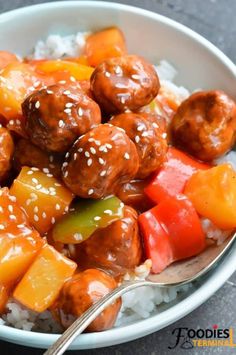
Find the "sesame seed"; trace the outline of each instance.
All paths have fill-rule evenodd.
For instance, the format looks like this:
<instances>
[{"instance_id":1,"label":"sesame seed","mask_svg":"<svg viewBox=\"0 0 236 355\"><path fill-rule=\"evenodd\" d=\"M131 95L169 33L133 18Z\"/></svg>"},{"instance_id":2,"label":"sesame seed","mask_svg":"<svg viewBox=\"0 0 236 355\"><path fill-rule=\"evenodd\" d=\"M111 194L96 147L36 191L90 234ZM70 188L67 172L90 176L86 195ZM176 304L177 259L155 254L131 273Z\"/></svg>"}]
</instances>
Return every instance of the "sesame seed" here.
<instances>
[{"instance_id":1,"label":"sesame seed","mask_svg":"<svg viewBox=\"0 0 236 355\"><path fill-rule=\"evenodd\" d=\"M49 174L49 169L47 168L43 168L43 172L47 174L48 172Z\"/></svg>"},{"instance_id":2,"label":"sesame seed","mask_svg":"<svg viewBox=\"0 0 236 355\"><path fill-rule=\"evenodd\" d=\"M61 80L60 79L59 84L65 84L66 82L66 80Z\"/></svg>"},{"instance_id":3,"label":"sesame seed","mask_svg":"<svg viewBox=\"0 0 236 355\"><path fill-rule=\"evenodd\" d=\"M106 147L110 149L112 149L112 145L108 143L106 143Z\"/></svg>"},{"instance_id":4,"label":"sesame seed","mask_svg":"<svg viewBox=\"0 0 236 355\"><path fill-rule=\"evenodd\" d=\"M41 186L43 185L39 184L37 186L36 184L36 189L39 190L43 187Z\"/></svg>"},{"instance_id":5,"label":"sesame seed","mask_svg":"<svg viewBox=\"0 0 236 355\"><path fill-rule=\"evenodd\" d=\"M138 143L139 143L140 139L140 138L137 134L135 137L135 142Z\"/></svg>"},{"instance_id":6,"label":"sesame seed","mask_svg":"<svg viewBox=\"0 0 236 355\"><path fill-rule=\"evenodd\" d=\"M130 158L130 156L127 152L124 154L124 158L127 160L131 159Z\"/></svg>"},{"instance_id":7,"label":"sesame seed","mask_svg":"<svg viewBox=\"0 0 236 355\"><path fill-rule=\"evenodd\" d=\"M67 170L64 174L65 179L68 175L68 171Z\"/></svg>"},{"instance_id":8,"label":"sesame seed","mask_svg":"<svg viewBox=\"0 0 236 355\"><path fill-rule=\"evenodd\" d=\"M141 131L145 129L145 126L143 125L138 125L137 130L137 131Z\"/></svg>"},{"instance_id":9,"label":"sesame seed","mask_svg":"<svg viewBox=\"0 0 236 355\"><path fill-rule=\"evenodd\" d=\"M54 224L55 222L55 218L53 216L51 219L51 223Z\"/></svg>"},{"instance_id":10,"label":"sesame seed","mask_svg":"<svg viewBox=\"0 0 236 355\"><path fill-rule=\"evenodd\" d=\"M38 180L36 178L32 178L32 182L36 184L38 184Z\"/></svg>"},{"instance_id":11,"label":"sesame seed","mask_svg":"<svg viewBox=\"0 0 236 355\"><path fill-rule=\"evenodd\" d=\"M25 225L23 224L18 224L17 227L18 228L20 229L25 227Z\"/></svg>"},{"instance_id":12,"label":"sesame seed","mask_svg":"<svg viewBox=\"0 0 236 355\"><path fill-rule=\"evenodd\" d=\"M10 120L9 123L9 125L14 125L14 120Z\"/></svg>"},{"instance_id":13,"label":"sesame seed","mask_svg":"<svg viewBox=\"0 0 236 355\"><path fill-rule=\"evenodd\" d=\"M119 127L117 127L115 128L123 133L126 133L125 130Z\"/></svg>"},{"instance_id":14,"label":"sesame seed","mask_svg":"<svg viewBox=\"0 0 236 355\"><path fill-rule=\"evenodd\" d=\"M94 193L94 189L89 189L88 191L88 195L92 195Z\"/></svg>"},{"instance_id":15,"label":"sesame seed","mask_svg":"<svg viewBox=\"0 0 236 355\"><path fill-rule=\"evenodd\" d=\"M40 102L38 101L36 101L35 106L35 107L37 110L40 106Z\"/></svg>"},{"instance_id":16,"label":"sesame seed","mask_svg":"<svg viewBox=\"0 0 236 355\"><path fill-rule=\"evenodd\" d=\"M159 128L158 124L154 122L153 124L152 122L152 126L155 128Z\"/></svg>"},{"instance_id":17,"label":"sesame seed","mask_svg":"<svg viewBox=\"0 0 236 355\"><path fill-rule=\"evenodd\" d=\"M64 93L66 95L70 95L71 94L70 90L65 90Z\"/></svg>"},{"instance_id":18,"label":"sesame seed","mask_svg":"<svg viewBox=\"0 0 236 355\"><path fill-rule=\"evenodd\" d=\"M72 82L76 82L76 81L75 77L71 76L70 75L70 79Z\"/></svg>"},{"instance_id":19,"label":"sesame seed","mask_svg":"<svg viewBox=\"0 0 236 355\"><path fill-rule=\"evenodd\" d=\"M33 174L33 171L31 170L30 169L27 173L27 175L29 175Z\"/></svg>"},{"instance_id":20,"label":"sesame seed","mask_svg":"<svg viewBox=\"0 0 236 355\"><path fill-rule=\"evenodd\" d=\"M16 197L11 195L9 195L9 199L13 202L16 202Z\"/></svg>"},{"instance_id":21,"label":"sesame seed","mask_svg":"<svg viewBox=\"0 0 236 355\"><path fill-rule=\"evenodd\" d=\"M73 103L69 102L67 103L66 103L65 107L69 108L73 107Z\"/></svg>"},{"instance_id":22,"label":"sesame seed","mask_svg":"<svg viewBox=\"0 0 236 355\"><path fill-rule=\"evenodd\" d=\"M0 212L3 213L3 209L1 205L0 208Z\"/></svg>"},{"instance_id":23,"label":"sesame seed","mask_svg":"<svg viewBox=\"0 0 236 355\"><path fill-rule=\"evenodd\" d=\"M108 77L112 76L111 75L109 72L105 72L105 76Z\"/></svg>"},{"instance_id":24,"label":"sesame seed","mask_svg":"<svg viewBox=\"0 0 236 355\"><path fill-rule=\"evenodd\" d=\"M58 204L56 204L55 208L57 209L55 210L60 210L61 206Z\"/></svg>"},{"instance_id":25,"label":"sesame seed","mask_svg":"<svg viewBox=\"0 0 236 355\"><path fill-rule=\"evenodd\" d=\"M16 220L16 216L11 214L10 216L9 214L9 218L12 220Z\"/></svg>"},{"instance_id":26,"label":"sesame seed","mask_svg":"<svg viewBox=\"0 0 236 355\"><path fill-rule=\"evenodd\" d=\"M96 150L93 146L92 148L91 146L90 151L92 154L96 154Z\"/></svg>"},{"instance_id":27,"label":"sesame seed","mask_svg":"<svg viewBox=\"0 0 236 355\"><path fill-rule=\"evenodd\" d=\"M62 185L61 184L56 182L56 183L53 184L57 187L61 187Z\"/></svg>"},{"instance_id":28,"label":"sesame seed","mask_svg":"<svg viewBox=\"0 0 236 355\"><path fill-rule=\"evenodd\" d=\"M79 153L83 152L83 148L79 148L78 151Z\"/></svg>"},{"instance_id":29,"label":"sesame seed","mask_svg":"<svg viewBox=\"0 0 236 355\"><path fill-rule=\"evenodd\" d=\"M86 150L84 154L86 157L90 157L90 153L87 151Z\"/></svg>"},{"instance_id":30,"label":"sesame seed","mask_svg":"<svg viewBox=\"0 0 236 355\"><path fill-rule=\"evenodd\" d=\"M97 140L94 140L95 144L98 146L102 145L101 144L101 142Z\"/></svg>"},{"instance_id":31,"label":"sesame seed","mask_svg":"<svg viewBox=\"0 0 236 355\"><path fill-rule=\"evenodd\" d=\"M98 159L100 164L103 165L105 164L105 162L102 158L98 157L100 158Z\"/></svg>"},{"instance_id":32,"label":"sesame seed","mask_svg":"<svg viewBox=\"0 0 236 355\"><path fill-rule=\"evenodd\" d=\"M80 106L78 110L78 115L81 116L83 115L83 110Z\"/></svg>"},{"instance_id":33,"label":"sesame seed","mask_svg":"<svg viewBox=\"0 0 236 355\"><path fill-rule=\"evenodd\" d=\"M0 224L0 230L4 230L5 228L3 224Z\"/></svg>"},{"instance_id":34,"label":"sesame seed","mask_svg":"<svg viewBox=\"0 0 236 355\"><path fill-rule=\"evenodd\" d=\"M64 121L63 120L59 120L58 125L61 129L64 125Z\"/></svg>"},{"instance_id":35,"label":"sesame seed","mask_svg":"<svg viewBox=\"0 0 236 355\"><path fill-rule=\"evenodd\" d=\"M140 76L136 74L134 74L130 76L134 79L135 79L139 80L140 78Z\"/></svg>"},{"instance_id":36,"label":"sesame seed","mask_svg":"<svg viewBox=\"0 0 236 355\"><path fill-rule=\"evenodd\" d=\"M38 212L38 206L35 206L33 210L35 214L36 213Z\"/></svg>"},{"instance_id":37,"label":"sesame seed","mask_svg":"<svg viewBox=\"0 0 236 355\"><path fill-rule=\"evenodd\" d=\"M105 145L101 145L99 148L99 151L103 152L107 152L107 149Z\"/></svg>"},{"instance_id":38,"label":"sesame seed","mask_svg":"<svg viewBox=\"0 0 236 355\"><path fill-rule=\"evenodd\" d=\"M14 206L10 205L8 207L9 212L13 213L11 212L13 212L13 207Z\"/></svg>"},{"instance_id":39,"label":"sesame seed","mask_svg":"<svg viewBox=\"0 0 236 355\"><path fill-rule=\"evenodd\" d=\"M92 159L90 159L92 158L88 159L87 164L89 166L93 165L92 164Z\"/></svg>"},{"instance_id":40,"label":"sesame seed","mask_svg":"<svg viewBox=\"0 0 236 355\"><path fill-rule=\"evenodd\" d=\"M71 112L71 109L70 108L66 108L65 110L64 108L64 112L68 114L72 113Z\"/></svg>"},{"instance_id":41,"label":"sesame seed","mask_svg":"<svg viewBox=\"0 0 236 355\"><path fill-rule=\"evenodd\" d=\"M54 176L51 174L46 174L46 176L50 178Z\"/></svg>"},{"instance_id":42,"label":"sesame seed","mask_svg":"<svg viewBox=\"0 0 236 355\"><path fill-rule=\"evenodd\" d=\"M106 174L106 170L104 170L100 172L100 176L105 176Z\"/></svg>"},{"instance_id":43,"label":"sesame seed","mask_svg":"<svg viewBox=\"0 0 236 355\"><path fill-rule=\"evenodd\" d=\"M122 207L123 209L125 205L122 201L120 204L121 209Z\"/></svg>"},{"instance_id":44,"label":"sesame seed","mask_svg":"<svg viewBox=\"0 0 236 355\"><path fill-rule=\"evenodd\" d=\"M38 222L39 220L39 219L38 215L34 214L33 219L34 217L34 221Z\"/></svg>"},{"instance_id":45,"label":"sesame seed","mask_svg":"<svg viewBox=\"0 0 236 355\"><path fill-rule=\"evenodd\" d=\"M73 155L73 159L76 160L77 158L77 153L74 153Z\"/></svg>"},{"instance_id":46,"label":"sesame seed","mask_svg":"<svg viewBox=\"0 0 236 355\"><path fill-rule=\"evenodd\" d=\"M95 216L94 219L96 221L100 220L102 218L99 216Z\"/></svg>"},{"instance_id":47,"label":"sesame seed","mask_svg":"<svg viewBox=\"0 0 236 355\"><path fill-rule=\"evenodd\" d=\"M67 166L68 166L68 162L64 162L62 165L63 168Z\"/></svg>"},{"instance_id":48,"label":"sesame seed","mask_svg":"<svg viewBox=\"0 0 236 355\"><path fill-rule=\"evenodd\" d=\"M123 96L120 97L120 102L123 104L125 104L126 100L127 99Z\"/></svg>"},{"instance_id":49,"label":"sesame seed","mask_svg":"<svg viewBox=\"0 0 236 355\"><path fill-rule=\"evenodd\" d=\"M79 233L74 233L73 238L74 236L75 240L79 241L83 239L82 235Z\"/></svg>"},{"instance_id":50,"label":"sesame seed","mask_svg":"<svg viewBox=\"0 0 236 355\"><path fill-rule=\"evenodd\" d=\"M147 133L146 131L142 133L142 137L147 137L148 135L148 131Z\"/></svg>"},{"instance_id":51,"label":"sesame seed","mask_svg":"<svg viewBox=\"0 0 236 355\"><path fill-rule=\"evenodd\" d=\"M53 91L51 90L46 90L47 94L53 94Z\"/></svg>"},{"instance_id":52,"label":"sesame seed","mask_svg":"<svg viewBox=\"0 0 236 355\"><path fill-rule=\"evenodd\" d=\"M32 167L31 170L34 171L39 171L39 169L35 167Z\"/></svg>"},{"instance_id":53,"label":"sesame seed","mask_svg":"<svg viewBox=\"0 0 236 355\"><path fill-rule=\"evenodd\" d=\"M163 140L164 139L167 137L167 133L163 133L162 136Z\"/></svg>"},{"instance_id":54,"label":"sesame seed","mask_svg":"<svg viewBox=\"0 0 236 355\"><path fill-rule=\"evenodd\" d=\"M52 192L56 191L54 187L49 187L49 191L54 191Z\"/></svg>"},{"instance_id":55,"label":"sesame seed","mask_svg":"<svg viewBox=\"0 0 236 355\"><path fill-rule=\"evenodd\" d=\"M43 212L42 215L43 218L45 219L47 216L45 212Z\"/></svg>"},{"instance_id":56,"label":"sesame seed","mask_svg":"<svg viewBox=\"0 0 236 355\"><path fill-rule=\"evenodd\" d=\"M110 210L104 210L104 213L110 215L112 215L112 211Z\"/></svg>"},{"instance_id":57,"label":"sesame seed","mask_svg":"<svg viewBox=\"0 0 236 355\"><path fill-rule=\"evenodd\" d=\"M69 210L69 206L66 206L65 208L65 212L68 212Z\"/></svg>"},{"instance_id":58,"label":"sesame seed","mask_svg":"<svg viewBox=\"0 0 236 355\"><path fill-rule=\"evenodd\" d=\"M65 156L65 158L68 158L70 154L68 151Z\"/></svg>"}]
</instances>

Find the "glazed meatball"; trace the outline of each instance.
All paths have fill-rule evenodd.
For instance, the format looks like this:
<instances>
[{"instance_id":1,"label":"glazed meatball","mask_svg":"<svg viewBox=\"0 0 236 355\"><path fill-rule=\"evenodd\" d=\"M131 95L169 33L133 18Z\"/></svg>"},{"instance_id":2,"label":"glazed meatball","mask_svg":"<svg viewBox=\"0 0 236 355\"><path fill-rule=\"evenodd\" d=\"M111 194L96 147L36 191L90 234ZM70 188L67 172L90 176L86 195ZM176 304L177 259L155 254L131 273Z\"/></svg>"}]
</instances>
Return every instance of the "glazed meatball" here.
<instances>
[{"instance_id":1,"label":"glazed meatball","mask_svg":"<svg viewBox=\"0 0 236 355\"><path fill-rule=\"evenodd\" d=\"M121 185L120 186L116 193L116 196L125 204L132 207L137 211L141 213L150 209L153 205L149 199L144 192L145 186L146 188L149 183L150 185L151 180L152 179L148 178L144 180L135 179Z\"/></svg>"},{"instance_id":2,"label":"glazed meatball","mask_svg":"<svg viewBox=\"0 0 236 355\"><path fill-rule=\"evenodd\" d=\"M78 137L82 135L101 122L101 115L99 106L81 90L69 86L69 89L64 86L54 85L44 89L42 89L32 94L23 102L22 106L23 114L26 119L26 130L32 142L32 143L49 152L58 152L62 153L67 151Z\"/></svg>"},{"instance_id":3,"label":"glazed meatball","mask_svg":"<svg viewBox=\"0 0 236 355\"><path fill-rule=\"evenodd\" d=\"M43 172L52 174L54 177L59 178L61 177L61 166L63 161L61 156L57 154L53 153L49 154L47 152L43 151L38 147L34 145L28 140L24 139L20 139L16 144L14 153L13 162L14 168L19 172L23 166L35 167L43 171Z\"/></svg>"},{"instance_id":4,"label":"glazed meatball","mask_svg":"<svg viewBox=\"0 0 236 355\"><path fill-rule=\"evenodd\" d=\"M124 217L114 222L107 227L96 231L85 241L77 245L76 248L77 259L79 266L84 268L93 267L98 267L109 271L116 275L124 274L129 270L140 264L142 257L142 249L137 220L138 216L136 211L128 206L124 206Z\"/></svg>"},{"instance_id":5,"label":"glazed meatball","mask_svg":"<svg viewBox=\"0 0 236 355\"><path fill-rule=\"evenodd\" d=\"M236 130L236 105L234 101L222 91L207 91L205 92L198 92L192 95L180 105L172 121L170 128L174 144L199 159L205 161L210 161L219 157L227 152L235 144Z\"/></svg>"},{"instance_id":6,"label":"glazed meatball","mask_svg":"<svg viewBox=\"0 0 236 355\"><path fill-rule=\"evenodd\" d=\"M8 130L0 125L0 182L4 181L6 179L11 168L11 162L13 154L14 148L14 144L11 135Z\"/></svg>"},{"instance_id":7,"label":"glazed meatball","mask_svg":"<svg viewBox=\"0 0 236 355\"><path fill-rule=\"evenodd\" d=\"M97 66L91 77L91 89L95 99L99 104L104 112L113 114L123 112L128 109L134 111L150 103L156 96L160 87L159 79L153 66L141 57L130 55L126 55L121 57L111 58L106 60Z\"/></svg>"},{"instance_id":8,"label":"glazed meatball","mask_svg":"<svg viewBox=\"0 0 236 355\"><path fill-rule=\"evenodd\" d=\"M94 269L89 269L75 275L69 280L64 285L59 296L58 304L60 321L63 327L66 328L70 326L74 320L82 315L86 310L103 297L117 287L117 283L113 277L100 270ZM88 326L87 331L102 331L111 328L115 323L121 304L121 300L119 299L109 306Z\"/></svg>"},{"instance_id":9,"label":"glazed meatball","mask_svg":"<svg viewBox=\"0 0 236 355\"><path fill-rule=\"evenodd\" d=\"M63 180L70 190L81 197L88 198L93 198L97 199L115 192L117 186L130 180L136 175L139 167L139 160L137 151L134 144L125 133L123 129L107 124L103 124L93 129L77 140L69 152L66 156L66 160L62 166Z\"/></svg>"},{"instance_id":10,"label":"glazed meatball","mask_svg":"<svg viewBox=\"0 0 236 355\"><path fill-rule=\"evenodd\" d=\"M139 169L135 177L141 179L145 178L158 169L162 164L164 162L167 150L167 142L166 138L167 136L166 132L162 129L163 124L163 120L160 116L144 113L124 113L114 117L110 122L114 125L123 128L128 136L133 141L136 146L139 157Z\"/></svg>"}]
</instances>

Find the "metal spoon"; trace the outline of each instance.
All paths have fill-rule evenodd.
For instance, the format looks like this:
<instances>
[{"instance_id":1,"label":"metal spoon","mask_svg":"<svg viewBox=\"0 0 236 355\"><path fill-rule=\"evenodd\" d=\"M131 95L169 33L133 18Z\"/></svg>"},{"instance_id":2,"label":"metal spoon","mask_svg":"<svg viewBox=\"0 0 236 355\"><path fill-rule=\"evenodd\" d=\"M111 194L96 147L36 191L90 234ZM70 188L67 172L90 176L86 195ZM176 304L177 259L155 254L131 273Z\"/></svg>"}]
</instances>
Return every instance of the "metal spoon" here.
<instances>
[{"instance_id":1,"label":"metal spoon","mask_svg":"<svg viewBox=\"0 0 236 355\"><path fill-rule=\"evenodd\" d=\"M199 255L182 261L176 262L171 265L158 275L151 274L144 280L138 280L128 281L123 283L92 306L68 328L48 350L43 355L60 355L64 353L71 343L75 340L78 335L82 333L95 318L108 306L125 293L136 288L144 286L151 286L164 287L179 286L191 282L195 280L210 270L219 260L232 244L236 237L236 233L219 246L214 244L208 247Z\"/></svg>"}]
</instances>

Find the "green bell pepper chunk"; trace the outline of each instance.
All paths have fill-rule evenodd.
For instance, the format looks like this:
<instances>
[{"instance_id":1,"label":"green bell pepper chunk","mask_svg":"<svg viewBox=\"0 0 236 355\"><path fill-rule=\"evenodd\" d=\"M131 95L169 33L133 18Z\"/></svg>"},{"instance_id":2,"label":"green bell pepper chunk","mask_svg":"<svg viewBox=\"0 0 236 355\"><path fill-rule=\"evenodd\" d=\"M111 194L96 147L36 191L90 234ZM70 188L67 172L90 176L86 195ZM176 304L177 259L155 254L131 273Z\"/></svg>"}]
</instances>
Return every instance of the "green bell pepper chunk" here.
<instances>
[{"instance_id":1,"label":"green bell pepper chunk","mask_svg":"<svg viewBox=\"0 0 236 355\"><path fill-rule=\"evenodd\" d=\"M78 203L75 207L74 211L70 212L57 222L54 226L52 232L52 236L54 241L61 242L67 244L77 244L82 242L91 236L97 229L106 227L113 222L123 217L124 204L115 196L111 196L100 200L85 200Z\"/></svg>"}]
</instances>

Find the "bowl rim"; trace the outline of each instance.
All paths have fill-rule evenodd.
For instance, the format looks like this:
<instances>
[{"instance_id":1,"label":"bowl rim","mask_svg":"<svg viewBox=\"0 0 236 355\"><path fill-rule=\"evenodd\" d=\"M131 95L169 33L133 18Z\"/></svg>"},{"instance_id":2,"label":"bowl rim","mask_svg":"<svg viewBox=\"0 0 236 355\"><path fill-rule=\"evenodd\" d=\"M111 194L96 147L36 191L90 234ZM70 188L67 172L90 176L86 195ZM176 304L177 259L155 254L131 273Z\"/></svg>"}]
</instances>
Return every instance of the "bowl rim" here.
<instances>
[{"instance_id":1,"label":"bowl rim","mask_svg":"<svg viewBox=\"0 0 236 355\"><path fill-rule=\"evenodd\" d=\"M218 266L197 290L170 308L160 313L143 320L140 320L132 324L113 329L99 333L89 333L80 335L69 349L84 349L114 345L139 338L165 327L183 317L198 307L217 291L232 274L236 269L233 262L236 255L236 243L234 243L229 254L224 257L220 268ZM23 7L0 14L0 21L13 19L20 15L28 16L38 10L44 9L48 10L68 8L76 7L81 8L92 8L97 7L128 12L152 19L183 34L203 47L214 56L231 72L234 77L236 83L236 65L219 49L213 44L202 36L189 28L167 17L154 12L137 7L118 3L87 0L81 1L59 1L39 4ZM58 338L58 334L50 334L16 329L5 325L0 325L0 338L9 341L28 346L32 346L42 348L46 348Z\"/></svg>"}]
</instances>

